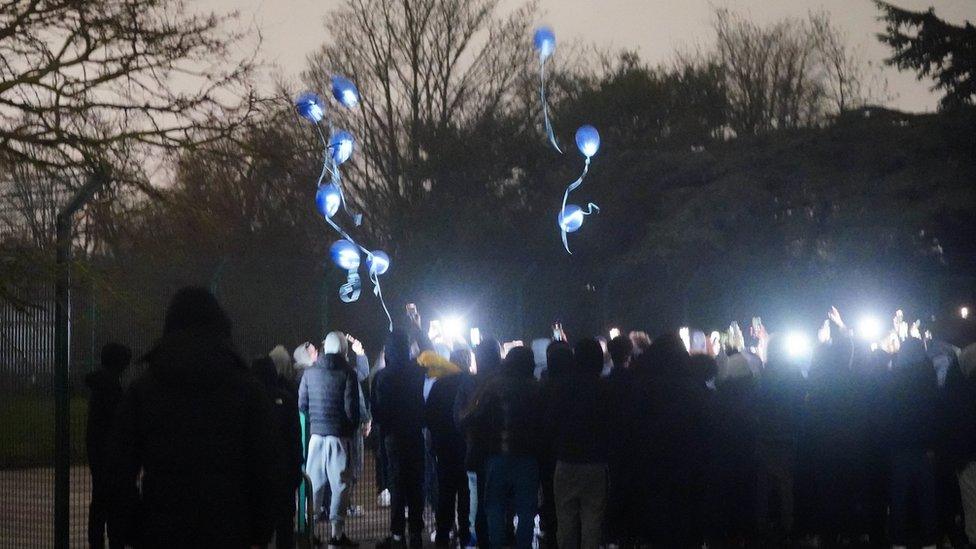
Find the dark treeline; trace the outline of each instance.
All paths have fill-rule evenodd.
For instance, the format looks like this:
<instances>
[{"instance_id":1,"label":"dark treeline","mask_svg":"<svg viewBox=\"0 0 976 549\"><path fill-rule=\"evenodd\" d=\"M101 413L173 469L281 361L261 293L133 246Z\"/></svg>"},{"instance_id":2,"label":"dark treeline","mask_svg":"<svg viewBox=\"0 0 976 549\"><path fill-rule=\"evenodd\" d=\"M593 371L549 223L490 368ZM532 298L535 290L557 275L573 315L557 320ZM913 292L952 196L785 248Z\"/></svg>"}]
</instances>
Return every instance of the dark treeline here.
<instances>
[{"instance_id":1,"label":"dark treeline","mask_svg":"<svg viewBox=\"0 0 976 549\"><path fill-rule=\"evenodd\" d=\"M649 66L634 53L602 54L568 44L557 54L551 97L557 136L567 144L578 125L589 122L601 130L604 144L579 195L602 208L575 237L577 252L570 260L560 249L555 222L559 192L581 169L580 157L552 155L541 138L536 66L528 42L535 6L500 15L493 2L469 0L466 9L433 0L421 3L432 15L415 34L424 47L419 58L401 37L410 20L382 1L337 9L327 21L327 43L310 57L302 83L282 83L280 100L265 102L229 135L182 150L155 186L116 185L79 220L87 273L98 293L137 325L154 326L166 295L185 283L207 284L263 340L298 337L279 320L287 317L304 326L335 322L379 338L383 315L369 295L353 306L340 306L334 292L339 274L326 264L326 249L335 236L313 210L313 195L320 157L313 132L292 113L289 98L299 88L323 89L331 72L351 75L364 95L363 113L339 113L337 123L357 135L357 148L345 174L354 206L367 214L357 235L392 254L387 293L396 308L408 300L438 308L459 308L499 334L521 335L544 329L553 319L588 318L590 332L611 322L661 327L760 312L774 317L791 295L802 294L807 302L790 306L819 310L824 303L885 285L899 304L936 304L955 297L954 276L972 267L973 188L976 152L971 138L976 117L965 101L934 115L906 115L869 105L884 101L884 91L826 16L818 14L762 26L723 10L714 15L715 42L660 66ZM24 170L4 209L13 220L4 249L50 249L52 217L42 172ZM440 53L478 58L474 66L438 63ZM361 45L371 37L392 45L383 56ZM10 252L5 267L16 269L24 255ZM446 24L465 30L447 37L438 30Z\"/></svg>"}]
</instances>

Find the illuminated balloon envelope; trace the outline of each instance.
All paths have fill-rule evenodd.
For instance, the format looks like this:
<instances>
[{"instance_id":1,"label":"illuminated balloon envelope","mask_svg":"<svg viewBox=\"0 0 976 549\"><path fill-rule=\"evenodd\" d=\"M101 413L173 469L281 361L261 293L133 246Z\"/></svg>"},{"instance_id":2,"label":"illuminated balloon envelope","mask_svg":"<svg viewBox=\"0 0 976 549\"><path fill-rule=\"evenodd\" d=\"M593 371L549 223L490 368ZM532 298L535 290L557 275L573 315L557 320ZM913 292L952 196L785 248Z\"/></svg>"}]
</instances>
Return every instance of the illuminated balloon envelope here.
<instances>
[{"instance_id":1,"label":"illuminated balloon envelope","mask_svg":"<svg viewBox=\"0 0 976 549\"><path fill-rule=\"evenodd\" d=\"M298 114L308 120L317 123L322 120L325 110L325 104L322 98L313 92L304 92L295 99L295 107Z\"/></svg>"},{"instance_id":2,"label":"illuminated balloon envelope","mask_svg":"<svg viewBox=\"0 0 976 549\"><path fill-rule=\"evenodd\" d=\"M330 255L334 263L339 267L348 271L354 271L358 269L361 261L358 247L347 239L341 239L334 242L330 249Z\"/></svg>"},{"instance_id":3,"label":"illuminated balloon envelope","mask_svg":"<svg viewBox=\"0 0 976 549\"><path fill-rule=\"evenodd\" d=\"M340 130L332 135L329 147L332 158L337 165L345 162L352 154L354 146L354 138L348 131Z\"/></svg>"},{"instance_id":4,"label":"illuminated balloon envelope","mask_svg":"<svg viewBox=\"0 0 976 549\"><path fill-rule=\"evenodd\" d=\"M562 230L569 233L577 231L582 226L584 219L584 212L580 206L573 204L567 204L563 210L559 214L557 219L559 225Z\"/></svg>"},{"instance_id":5,"label":"illuminated balloon envelope","mask_svg":"<svg viewBox=\"0 0 976 549\"><path fill-rule=\"evenodd\" d=\"M316 194L315 200L317 209L324 217L329 218L333 217L337 212L342 202L342 197L340 189L337 185L331 183L320 186Z\"/></svg>"},{"instance_id":6,"label":"illuminated balloon envelope","mask_svg":"<svg viewBox=\"0 0 976 549\"><path fill-rule=\"evenodd\" d=\"M540 58L544 59L550 56L554 51L556 44L554 32L548 27L545 26L537 28L533 36L533 40L534 48L539 52Z\"/></svg>"},{"instance_id":7,"label":"illuminated balloon envelope","mask_svg":"<svg viewBox=\"0 0 976 549\"><path fill-rule=\"evenodd\" d=\"M384 251L373 251L371 256L367 256L367 267L370 273L379 276L385 274L388 270L390 266L390 258Z\"/></svg>"},{"instance_id":8,"label":"illuminated balloon envelope","mask_svg":"<svg viewBox=\"0 0 976 549\"><path fill-rule=\"evenodd\" d=\"M354 84L349 79L335 74L332 78L332 92L335 98L339 103L348 108L354 108L359 102L360 98L358 90Z\"/></svg>"},{"instance_id":9,"label":"illuminated balloon envelope","mask_svg":"<svg viewBox=\"0 0 976 549\"><path fill-rule=\"evenodd\" d=\"M577 146L581 153L587 158L589 158L596 154L600 146L600 137L598 131L592 125L584 125L577 130L575 138Z\"/></svg>"}]
</instances>

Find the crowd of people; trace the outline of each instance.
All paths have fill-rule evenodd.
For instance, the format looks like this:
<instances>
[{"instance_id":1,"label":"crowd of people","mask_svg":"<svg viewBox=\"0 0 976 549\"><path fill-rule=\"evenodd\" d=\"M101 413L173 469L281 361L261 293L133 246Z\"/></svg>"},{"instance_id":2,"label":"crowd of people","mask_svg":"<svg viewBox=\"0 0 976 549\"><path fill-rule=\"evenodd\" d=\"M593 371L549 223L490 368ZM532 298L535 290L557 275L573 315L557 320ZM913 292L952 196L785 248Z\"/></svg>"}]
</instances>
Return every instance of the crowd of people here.
<instances>
[{"instance_id":1,"label":"crowd of people","mask_svg":"<svg viewBox=\"0 0 976 549\"><path fill-rule=\"evenodd\" d=\"M976 346L970 341L943 342L912 329L877 342L857 339L834 308L814 345L808 349L755 323L747 338L733 325L725 337L684 330L652 339L640 331L605 339L582 337L572 342L557 325L553 338L537 340L527 347L486 338L473 347L459 339L429 337L414 307L396 324L372 369L358 340L331 331L319 346L306 342L290 353L279 347L247 367L230 346L230 321L207 290L189 288L178 292L167 313L163 337L145 358L149 369L123 393L118 378L130 358L122 346L107 347L92 389L89 441L93 476L92 545L100 547L106 525L112 547L237 547L294 547L295 496L303 470L311 480L316 519L330 523L328 546L355 547L344 528L352 487L362 475L364 446L372 443L377 471L378 501L390 509L390 534L381 547L422 547L425 508L434 508L433 542L440 547L573 547L919 546L976 544ZM307 418L307 451L304 457L298 410Z\"/></svg>"}]
</instances>

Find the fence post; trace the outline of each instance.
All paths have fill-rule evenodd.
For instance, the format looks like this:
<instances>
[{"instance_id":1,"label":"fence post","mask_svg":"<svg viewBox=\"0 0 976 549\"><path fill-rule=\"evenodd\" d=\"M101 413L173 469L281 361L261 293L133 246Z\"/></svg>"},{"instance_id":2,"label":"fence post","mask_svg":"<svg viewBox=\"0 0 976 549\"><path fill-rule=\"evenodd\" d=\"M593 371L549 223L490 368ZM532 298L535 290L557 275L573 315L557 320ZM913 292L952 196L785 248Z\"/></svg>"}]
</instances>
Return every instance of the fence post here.
<instances>
[{"instance_id":1,"label":"fence post","mask_svg":"<svg viewBox=\"0 0 976 549\"><path fill-rule=\"evenodd\" d=\"M103 173L97 172L90 176L83 187L77 191L66 206L58 212L56 219L57 271L55 286L55 319L56 323L55 340L56 359L54 381L55 403L54 541L56 549L68 549L70 528L69 506L70 488L70 381L71 305L70 301L72 225L73 215L86 204L107 180Z\"/></svg>"}]
</instances>

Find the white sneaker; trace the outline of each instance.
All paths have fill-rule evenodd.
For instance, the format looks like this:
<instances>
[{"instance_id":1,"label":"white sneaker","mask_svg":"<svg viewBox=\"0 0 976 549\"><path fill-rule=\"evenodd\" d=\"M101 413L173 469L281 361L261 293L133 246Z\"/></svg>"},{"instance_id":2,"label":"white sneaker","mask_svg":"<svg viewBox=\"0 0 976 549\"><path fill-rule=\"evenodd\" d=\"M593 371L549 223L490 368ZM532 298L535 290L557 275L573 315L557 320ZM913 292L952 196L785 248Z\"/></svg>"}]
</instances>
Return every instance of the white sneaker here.
<instances>
[{"instance_id":1,"label":"white sneaker","mask_svg":"<svg viewBox=\"0 0 976 549\"><path fill-rule=\"evenodd\" d=\"M384 489L377 497L377 505L384 508L390 506L391 502L391 498L390 493L388 489Z\"/></svg>"}]
</instances>

